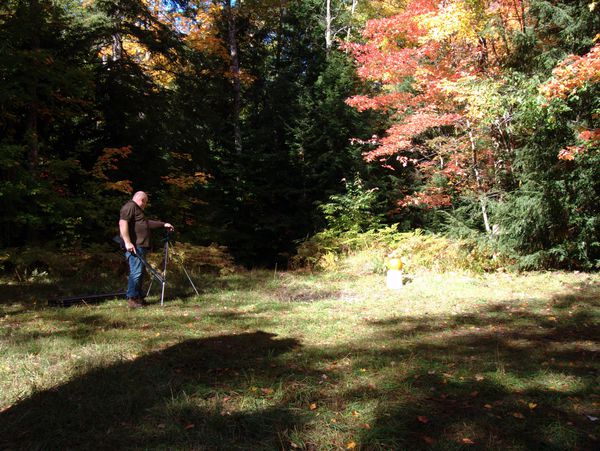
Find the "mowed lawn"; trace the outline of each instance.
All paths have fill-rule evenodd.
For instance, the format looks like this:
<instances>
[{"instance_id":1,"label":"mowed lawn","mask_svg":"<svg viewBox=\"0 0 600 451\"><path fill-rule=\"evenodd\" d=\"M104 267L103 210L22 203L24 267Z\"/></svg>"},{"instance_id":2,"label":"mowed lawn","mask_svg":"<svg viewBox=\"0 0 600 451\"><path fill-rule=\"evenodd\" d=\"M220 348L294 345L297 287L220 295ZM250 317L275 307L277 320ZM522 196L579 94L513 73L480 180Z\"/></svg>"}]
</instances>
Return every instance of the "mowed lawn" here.
<instances>
[{"instance_id":1,"label":"mowed lawn","mask_svg":"<svg viewBox=\"0 0 600 451\"><path fill-rule=\"evenodd\" d=\"M162 449L166 450L355 449L409 450L418 449L523 449L588 450L600 448L599 334L600 275L556 272L482 275L421 273L409 274L402 290L387 290L383 275L256 271L198 280L201 296L170 297L163 308L155 303L142 310L128 310L122 300L59 309L45 306L53 284L3 284L0 308L0 449ZM171 286L166 295L179 292ZM187 281L181 279L179 294Z\"/></svg>"}]
</instances>

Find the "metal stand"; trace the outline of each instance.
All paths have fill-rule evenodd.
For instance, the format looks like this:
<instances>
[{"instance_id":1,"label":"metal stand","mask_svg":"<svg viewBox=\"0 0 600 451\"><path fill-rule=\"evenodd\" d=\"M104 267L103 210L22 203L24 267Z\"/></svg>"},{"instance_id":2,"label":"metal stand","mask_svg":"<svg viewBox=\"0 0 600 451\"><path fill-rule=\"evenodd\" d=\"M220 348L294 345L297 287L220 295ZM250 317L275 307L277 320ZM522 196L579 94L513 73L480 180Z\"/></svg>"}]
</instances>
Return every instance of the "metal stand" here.
<instances>
[{"instance_id":1,"label":"metal stand","mask_svg":"<svg viewBox=\"0 0 600 451\"><path fill-rule=\"evenodd\" d=\"M163 269L162 276L157 273L143 258L142 261L153 277L148 288L146 296L148 296L152 287L154 277L161 285L161 290L160 305L163 306L164 304L164 299L165 291L167 280L167 264L169 256L169 245L171 242L171 237L170 232L167 232L164 241L164 249L163 254L164 258L163 263ZM194 284L185 267L181 263L181 268L182 268L192 287L197 295L200 295Z\"/></svg>"}]
</instances>

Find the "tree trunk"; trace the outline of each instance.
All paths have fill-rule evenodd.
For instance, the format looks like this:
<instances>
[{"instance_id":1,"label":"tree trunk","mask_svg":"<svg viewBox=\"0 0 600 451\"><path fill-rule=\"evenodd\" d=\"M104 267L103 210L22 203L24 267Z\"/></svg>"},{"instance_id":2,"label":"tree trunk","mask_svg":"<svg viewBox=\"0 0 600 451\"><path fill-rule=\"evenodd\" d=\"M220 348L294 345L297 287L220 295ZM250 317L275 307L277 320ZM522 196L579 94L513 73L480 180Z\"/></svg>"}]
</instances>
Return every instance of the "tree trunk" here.
<instances>
[{"instance_id":1,"label":"tree trunk","mask_svg":"<svg viewBox=\"0 0 600 451\"><path fill-rule=\"evenodd\" d=\"M483 181L478 169L478 164L477 151L476 146L471 127L470 121L467 121L467 126L468 134L471 146L472 154L472 165L475 177L478 190L479 198L484 226L487 234L490 235L492 234L492 228L491 228L487 211L487 198L483 190Z\"/></svg>"},{"instance_id":2,"label":"tree trunk","mask_svg":"<svg viewBox=\"0 0 600 451\"><path fill-rule=\"evenodd\" d=\"M326 26L325 35L326 49L328 53L332 46L332 24L333 18L332 20L331 5L331 0L326 0Z\"/></svg>"},{"instance_id":3,"label":"tree trunk","mask_svg":"<svg viewBox=\"0 0 600 451\"><path fill-rule=\"evenodd\" d=\"M122 37L120 33L119 32L115 32L112 37L113 41L112 46L112 61L118 61L122 59L123 49Z\"/></svg>"},{"instance_id":4,"label":"tree trunk","mask_svg":"<svg viewBox=\"0 0 600 451\"><path fill-rule=\"evenodd\" d=\"M234 145L235 149L238 154L242 154L242 145L240 121L241 98L240 66L239 61L237 41L237 32L233 0L228 0L226 9L228 26L228 43L230 55L230 67L233 83L233 121Z\"/></svg>"},{"instance_id":5,"label":"tree trunk","mask_svg":"<svg viewBox=\"0 0 600 451\"><path fill-rule=\"evenodd\" d=\"M31 101L28 113L27 123L26 140L28 147L28 160L29 168L33 171L36 169L39 161L39 147L38 124L38 105L36 88L33 86L31 94Z\"/></svg>"},{"instance_id":6,"label":"tree trunk","mask_svg":"<svg viewBox=\"0 0 600 451\"><path fill-rule=\"evenodd\" d=\"M350 21L348 25L346 37L346 40L349 41L350 39L351 32L352 28L352 19L354 16L356 8L358 4L358 0L352 0L351 10Z\"/></svg>"},{"instance_id":7,"label":"tree trunk","mask_svg":"<svg viewBox=\"0 0 600 451\"><path fill-rule=\"evenodd\" d=\"M35 76L29 88L29 97L30 101L28 110L25 137L28 147L28 162L30 170L34 173L39 161L39 133L38 122L39 114L38 91L38 81L39 77ZM32 47L31 45L32 54L39 58L41 45L39 35L36 30L32 30L33 34L32 39ZM39 10L39 3L35 1L31 3L31 8L35 11Z\"/></svg>"}]
</instances>

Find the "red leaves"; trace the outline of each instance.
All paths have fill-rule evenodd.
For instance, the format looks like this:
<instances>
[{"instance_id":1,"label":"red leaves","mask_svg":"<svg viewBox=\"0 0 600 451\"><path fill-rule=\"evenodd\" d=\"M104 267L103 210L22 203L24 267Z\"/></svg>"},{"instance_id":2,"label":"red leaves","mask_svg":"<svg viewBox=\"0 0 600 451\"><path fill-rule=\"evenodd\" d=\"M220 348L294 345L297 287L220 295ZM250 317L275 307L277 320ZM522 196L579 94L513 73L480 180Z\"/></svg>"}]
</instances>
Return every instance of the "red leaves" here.
<instances>
[{"instance_id":1,"label":"red leaves","mask_svg":"<svg viewBox=\"0 0 600 451\"><path fill-rule=\"evenodd\" d=\"M592 47L588 53L582 56L571 55L557 65L553 72L553 78L541 87L539 92L549 100L556 99L565 99L576 90L587 83L595 83L600 82L600 42ZM600 39L600 33L596 38Z\"/></svg>"},{"instance_id":2,"label":"red leaves","mask_svg":"<svg viewBox=\"0 0 600 451\"><path fill-rule=\"evenodd\" d=\"M377 148L370 147L363 155L367 162L377 161L385 167L417 165L420 173L429 179L439 173L447 183L444 187L439 184L405 198L399 202L398 206L419 205L431 208L451 205L451 194L469 189L480 191L487 189L484 166L491 164L485 156L487 149L477 149L478 156L474 158L472 145L455 145L461 138L453 137L454 141L433 145L423 142L423 136L443 135L443 127L453 127L466 121L464 97L457 96L453 89L457 82L465 79L476 80L484 73L493 74L491 56L486 54L485 69L482 69L481 54L482 50L474 37L492 16L505 15L506 11L503 4L496 4L488 10L489 16L473 9L468 5L457 9L435 0L413 0L408 3L398 15L368 21L363 31L364 43L347 44L345 48L354 56L359 76L365 80L376 81L379 87L376 95L361 95L348 98L346 103L360 111L371 109L392 113L397 120L379 140L367 143ZM468 126L470 137L475 127ZM438 30L437 24L441 24L446 30ZM476 184L472 180L474 171L477 178Z\"/></svg>"}]
</instances>

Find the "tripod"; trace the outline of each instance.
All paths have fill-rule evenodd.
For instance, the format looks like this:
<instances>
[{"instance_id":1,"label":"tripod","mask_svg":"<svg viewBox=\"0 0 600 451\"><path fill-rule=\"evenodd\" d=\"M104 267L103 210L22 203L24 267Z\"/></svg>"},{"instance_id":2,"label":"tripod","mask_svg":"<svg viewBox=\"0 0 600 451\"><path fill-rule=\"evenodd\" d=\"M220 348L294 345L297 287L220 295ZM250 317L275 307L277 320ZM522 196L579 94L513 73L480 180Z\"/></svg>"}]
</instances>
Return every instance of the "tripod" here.
<instances>
[{"instance_id":1,"label":"tripod","mask_svg":"<svg viewBox=\"0 0 600 451\"><path fill-rule=\"evenodd\" d=\"M148 271L152 276L147 292L146 296L148 296L152 287L152 284L155 278L161 285L160 305L164 306L164 298L167 279L167 264L169 256L169 245L172 244L171 232L167 231L163 240L164 241L163 260L163 268L162 275L155 270L143 257L138 256ZM194 284L185 267L181 263L181 266L197 296L199 293Z\"/></svg>"}]
</instances>

